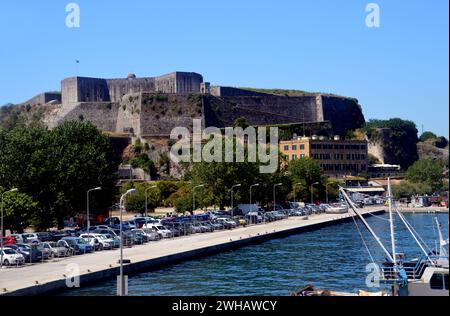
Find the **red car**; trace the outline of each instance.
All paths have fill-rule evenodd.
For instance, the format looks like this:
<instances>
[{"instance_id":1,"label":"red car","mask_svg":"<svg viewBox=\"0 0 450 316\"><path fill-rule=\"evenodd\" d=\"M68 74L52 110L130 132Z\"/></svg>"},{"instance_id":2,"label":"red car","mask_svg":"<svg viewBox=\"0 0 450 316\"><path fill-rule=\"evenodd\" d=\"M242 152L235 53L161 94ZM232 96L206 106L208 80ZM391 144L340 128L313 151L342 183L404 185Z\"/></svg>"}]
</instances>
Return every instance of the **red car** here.
<instances>
[{"instance_id":1,"label":"red car","mask_svg":"<svg viewBox=\"0 0 450 316\"><path fill-rule=\"evenodd\" d=\"M15 242L17 242L15 237L11 236L7 236L5 237L1 237L1 238L3 241L3 245L13 245L17 243Z\"/></svg>"}]
</instances>

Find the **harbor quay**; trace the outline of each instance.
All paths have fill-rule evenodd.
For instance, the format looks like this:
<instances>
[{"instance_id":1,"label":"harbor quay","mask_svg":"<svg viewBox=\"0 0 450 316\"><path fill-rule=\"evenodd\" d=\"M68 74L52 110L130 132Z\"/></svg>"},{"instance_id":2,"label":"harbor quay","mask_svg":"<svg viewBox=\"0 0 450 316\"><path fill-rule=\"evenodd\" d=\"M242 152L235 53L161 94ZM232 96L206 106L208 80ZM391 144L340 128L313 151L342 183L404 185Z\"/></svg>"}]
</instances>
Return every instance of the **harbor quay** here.
<instances>
[{"instance_id":1,"label":"harbor quay","mask_svg":"<svg viewBox=\"0 0 450 316\"><path fill-rule=\"evenodd\" d=\"M163 240L136 247L124 249L124 258L130 263L124 264L124 275L131 275L146 271L155 270L169 265L251 245L260 243L271 239L280 238L337 224L352 221L355 214L351 213L341 214L329 214L325 213L303 217L291 217L284 220L257 225L244 227L233 230L219 231L208 234L199 234ZM0 295L41 295L66 290L76 282L70 280L78 278L80 287L103 280L115 278L119 273L119 251L105 251L84 255L58 259L45 263L15 268L0 269ZM385 213L384 208L367 208L362 211L363 216L377 215Z\"/></svg>"}]
</instances>

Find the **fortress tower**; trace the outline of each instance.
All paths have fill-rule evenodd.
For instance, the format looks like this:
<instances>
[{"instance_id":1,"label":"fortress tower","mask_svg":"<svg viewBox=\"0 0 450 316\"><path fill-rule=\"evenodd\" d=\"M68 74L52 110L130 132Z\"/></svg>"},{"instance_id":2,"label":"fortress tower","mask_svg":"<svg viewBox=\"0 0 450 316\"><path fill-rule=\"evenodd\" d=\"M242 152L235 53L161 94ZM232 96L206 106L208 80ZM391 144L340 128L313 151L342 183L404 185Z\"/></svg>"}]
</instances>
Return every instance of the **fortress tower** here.
<instances>
[{"instance_id":1,"label":"fortress tower","mask_svg":"<svg viewBox=\"0 0 450 316\"><path fill-rule=\"evenodd\" d=\"M152 77L137 78L135 74L131 73L126 78L114 79L91 78L85 77L72 77L64 79L61 83L62 95L62 104L65 105L83 102L120 102L123 96L131 93L150 92L155 92L160 91L164 93L184 94L185 93L199 93L201 84L203 83L203 77L199 74L192 72L174 72L162 76Z\"/></svg>"}]
</instances>

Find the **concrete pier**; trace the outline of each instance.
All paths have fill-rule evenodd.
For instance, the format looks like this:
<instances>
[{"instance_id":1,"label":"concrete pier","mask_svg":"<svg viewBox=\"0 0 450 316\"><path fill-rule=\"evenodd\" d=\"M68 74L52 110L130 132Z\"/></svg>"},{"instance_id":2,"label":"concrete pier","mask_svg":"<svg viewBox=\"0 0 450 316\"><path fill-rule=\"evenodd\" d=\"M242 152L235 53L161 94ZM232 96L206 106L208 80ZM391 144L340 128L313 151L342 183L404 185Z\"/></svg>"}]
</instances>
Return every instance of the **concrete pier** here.
<instances>
[{"instance_id":1,"label":"concrete pier","mask_svg":"<svg viewBox=\"0 0 450 316\"><path fill-rule=\"evenodd\" d=\"M129 259L131 263L124 265L124 274L130 275L145 271L156 269L180 262L239 248L245 246L320 228L344 222L352 221L352 215L348 214L323 214L310 216L306 219L302 217L293 217L280 221L240 228L162 240L131 248L124 248L124 259ZM75 269L80 277L80 286L110 278L115 278L119 273L119 250L99 252L66 258L56 259L51 261L17 268L5 268L0 270L0 295L37 295L67 289L66 279ZM363 210L363 215L374 214L383 214L384 210L377 209Z\"/></svg>"}]
</instances>

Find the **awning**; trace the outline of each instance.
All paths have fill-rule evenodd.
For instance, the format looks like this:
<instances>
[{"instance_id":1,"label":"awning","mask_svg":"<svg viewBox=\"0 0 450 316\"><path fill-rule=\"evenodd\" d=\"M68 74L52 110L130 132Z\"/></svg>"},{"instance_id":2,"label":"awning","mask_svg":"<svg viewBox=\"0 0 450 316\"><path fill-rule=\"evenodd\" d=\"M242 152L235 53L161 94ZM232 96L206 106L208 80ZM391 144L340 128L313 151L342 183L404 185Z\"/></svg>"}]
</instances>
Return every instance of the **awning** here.
<instances>
[{"instance_id":1,"label":"awning","mask_svg":"<svg viewBox=\"0 0 450 316\"><path fill-rule=\"evenodd\" d=\"M345 188L347 191L352 192L365 192L363 193L372 192L385 192L385 189L382 187L354 187L350 188Z\"/></svg>"}]
</instances>

